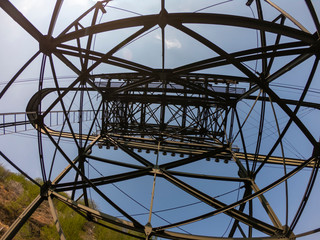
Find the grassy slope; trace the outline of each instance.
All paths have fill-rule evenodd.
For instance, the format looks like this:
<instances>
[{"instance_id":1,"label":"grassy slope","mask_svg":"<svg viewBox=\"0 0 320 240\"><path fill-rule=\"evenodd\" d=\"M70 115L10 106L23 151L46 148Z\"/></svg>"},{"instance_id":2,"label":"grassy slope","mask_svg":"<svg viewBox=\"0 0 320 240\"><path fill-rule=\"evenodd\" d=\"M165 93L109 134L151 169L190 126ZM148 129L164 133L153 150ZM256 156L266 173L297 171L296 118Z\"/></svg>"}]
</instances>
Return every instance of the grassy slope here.
<instances>
[{"instance_id":1,"label":"grassy slope","mask_svg":"<svg viewBox=\"0 0 320 240\"><path fill-rule=\"evenodd\" d=\"M10 172L0 165L0 238L4 233L5 231L21 213L39 193L39 188L26 179L21 175ZM109 239L126 240L137 239L132 237L119 233L89 222L81 216L62 203L54 200L54 202L58 212L59 220L62 226L65 235L67 239L78 240L76 239L96 240ZM21 229L15 239L20 240L44 240L59 239L59 237L53 222L48 204L46 200Z\"/></svg>"}]
</instances>

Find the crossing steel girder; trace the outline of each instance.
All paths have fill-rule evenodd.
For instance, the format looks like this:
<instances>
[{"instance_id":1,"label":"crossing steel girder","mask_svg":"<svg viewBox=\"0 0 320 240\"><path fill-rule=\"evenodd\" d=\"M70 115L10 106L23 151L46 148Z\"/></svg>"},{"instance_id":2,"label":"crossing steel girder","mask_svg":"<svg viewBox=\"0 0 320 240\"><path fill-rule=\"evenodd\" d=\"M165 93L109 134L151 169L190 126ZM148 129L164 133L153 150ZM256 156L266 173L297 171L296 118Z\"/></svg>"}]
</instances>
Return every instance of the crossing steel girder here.
<instances>
[{"instance_id":1,"label":"crossing steel girder","mask_svg":"<svg viewBox=\"0 0 320 240\"><path fill-rule=\"evenodd\" d=\"M18 113L1 114L0 130L18 132L16 127L31 124L36 131L39 149L39 159L43 185L36 182L1 151L1 157L32 181L39 186L39 195L15 222L1 239L11 239L43 201L48 201L61 239L65 238L52 199L60 201L91 221L109 228L108 222L117 227L110 228L138 239L149 239L154 236L173 239L296 239L295 229L307 204L318 173L320 147L313 130L300 116L302 109L320 110L320 103L312 100L308 94L318 72L320 45L320 26L317 13L311 0L304 1L316 33L311 33L293 17L270 0L247 1L247 6L255 5L256 17L243 16L212 12L194 12L172 13L167 11L165 0L161 0L160 13L102 21L99 16L108 15L109 0L99 1L64 28L59 34L55 34L63 1L57 0L53 12L47 34L41 33L9 0L1 0L0 7L39 44L39 49L7 83L1 91L0 98L7 96L21 74L42 54L38 87L26 104L25 119L17 120ZM177 194L183 208L185 198L197 199L202 206L190 214L185 213L181 218L170 216L168 221L153 209L155 196L165 197L171 187L176 190L170 193L175 198ZM190 49L187 63L183 61L170 65L166 54L169 50L166 37L173 30L182 35L181 39L191 39L197 48L206 48L210 55L195 60ZM257 33L257 45L246 45L245 49L227 50L225 46L209 34L214 27ZM161 64L157 65L129 57L120 57L120 51L157 30L160 34L161 47L156 51L152 41L145 41L139 57L149 59L148 54L160 52L159 59ZM300 204L293 210L295 214L290 224L288 219L289 203L288 182L304 169L312 169ZM307 63L311 66L303 80L299 98L281 94L276 85L286 81L283 76ZM221 238L218 229L201 236L183 228L196 222L214 221L219 225L220 218L227 217L233 220ZM306 153L304 158L294 157L285 150L286 139L291 129L297 130L313 153ZM279 185L285 188L283 196L286 200L286 214L285 221L268 201L269 193ZM111 186L116 188L128 198L147 212L143 220L106 189ZM119 188L117 184L139 182L136 192L149 188L151 195L150 207L144 206L150 199L148 194L143 196L142 203ZM259 177L266 168L272 164L282 165L283 173L278 176L272 176L263 183ZM95 41L100 35L105 42L105 35L120 39L114 45L95 48ZM92 203L92 190L102 206L106 206L122 216L113 215L95 209ZM62 64L65 69L75 74L71 81L63 82L59 77ZM217 199L231 193L225 189L228 183L237 184L237 197ZM53 158L48 167L45 143L44 139L49 140L53 149ZM264 137L267 123L273 126L272 134L275 140L268 142ZM67 166L54 178L53 167L61 169L55 159L60 159ZM250 145L251 129L254 129L254 148ZM155 187L157 181L166 182L160 190ZM72 150L62 144L65 140L72 144ZM218 188L223 188L225 194L215 195ZM240 44L236 36L232 36L233 45ZM66 191L71 191L69 198L59 193ZM50 84L44 82L49 70ZM149 156L150 151L156 155L155 160ZM282 118L286 121L283 127L279 122ZM120 37L116 34L124 30L125 34ZM145 183L146 178L150 180L152 187ZM173 206L165 211L181 208ZM244 112L243 104L249 106ZM163 222L154 221L155 216ZM62 120L58 118L58 113L62 114ZM89 169L94 170L95 174L90 174ZM250 66L256 61L255 69ZM210 29L202 33L202 28ZM217 169L210 165L213 161ZM258 112L257 120L253 115Z\"/></svg>"}]
</instances>

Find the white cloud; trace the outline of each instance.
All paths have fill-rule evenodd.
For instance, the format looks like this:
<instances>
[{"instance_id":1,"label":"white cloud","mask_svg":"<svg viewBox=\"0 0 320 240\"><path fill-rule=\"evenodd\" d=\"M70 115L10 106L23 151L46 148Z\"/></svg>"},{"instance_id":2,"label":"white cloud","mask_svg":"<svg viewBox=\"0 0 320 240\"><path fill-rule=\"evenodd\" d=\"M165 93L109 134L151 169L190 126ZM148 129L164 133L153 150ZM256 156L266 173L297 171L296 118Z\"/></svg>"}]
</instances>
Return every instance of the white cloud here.
<instances>
[{"instance_id":1,"label":"white cloud","mask_svg":"<svg viewBox=\"0 0 320 240\"><path fill-rule=\"evenodd\" d=\"M96 2L98 1L90 0L67 0L65 1L71 5L87 6L91 6L92 5Z\"/></svg>"},{"instance_id":2,"label":"white cloud","mask_svg":"<svg viewBox=\"0 0 320 240\"><path fill-rule=\"evenodd\" d=\"M126 47L122 49L121 52L124 59L128 60L132 60L133 55L131 50L128 48Z\"/></svg>"},{"instance_id":3,"label":"white cloud","mask_svg":"<svg viewBox=\"0 0 320 240\"><path fill-rule=\"evenodd\" d=\"M36 4L39 4L37 0L21 0L16 3L16 6L19 10L20 11L24 14L29 12L32 11L34 11L38 7L40 6ZM41 5L41 2L40 3Z\"/></svg>"},{"instance_id":4,"label":"white cloud","mask_svg":"<svg viewBox=\"0 0 320 240\"><path fill-rule=\"evenodd\" d=\"M174 38L175 39L167 39L165 40L166 46L168 49L175 48L181 48L182 46L179 40Z\"/></svg>"},{"instance_id":5,"label":"white cloud","mask_svg":"<svg viewBox=\"0 0 320 240\"><path fill-rule=\"evenodd\" d=\"M178 48L178 49L182 47L182 45L178 39L174 38L166 38L165 41L166 48L169 49ZM160 35L158 33L156 36L156 39L160 40L162 39Z\"/></svg>"}]
</instances>

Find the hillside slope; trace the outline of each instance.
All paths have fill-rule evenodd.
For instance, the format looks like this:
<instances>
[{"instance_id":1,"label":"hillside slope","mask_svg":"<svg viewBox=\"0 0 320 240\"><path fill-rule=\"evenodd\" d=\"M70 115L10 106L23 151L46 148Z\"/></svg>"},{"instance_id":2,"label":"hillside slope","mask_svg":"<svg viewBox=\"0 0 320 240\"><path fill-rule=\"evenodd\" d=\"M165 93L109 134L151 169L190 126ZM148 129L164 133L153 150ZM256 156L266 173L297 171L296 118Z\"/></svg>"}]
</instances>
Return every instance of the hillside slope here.
<instances>
[{"instance_id":1,"label":"hillside slope","mask_svg":"<svg viewBox=\"0 0 320 240\"><path fill-rule=\"evenodd\" d=\"M39 188L26 179L22 175L10 172L0 165L0 238L14 221L39 193ZM62 203L57 201L54 201L58 214L60 222L63 228L64 233L67 239L78 240L97 240L108 239L125 240L138 239L108 229L87 221L87 220ZM41 205L21 229L14 239L17 240L51 240L60 239L54 225L47 201L44 201Z\"/></svg>"},{"instance_id":2,"label":"hillside slope","mask_svg":"<svg viewBox=\"0 0 320 240\"><path fill-rule=\"evenodd\" d=\"M0 166L0 230L0 235L1 237L8 228L21 213L26 206L31 202L38 193L38 188L28 181L21 175L12 173ZM15 239L47 239L41 236L42 229L52 225L53 227L53 221L49 209L47 202L44 202L38 209L31 217L28 221L23 227Z\"/></svg>"}]
</instances>

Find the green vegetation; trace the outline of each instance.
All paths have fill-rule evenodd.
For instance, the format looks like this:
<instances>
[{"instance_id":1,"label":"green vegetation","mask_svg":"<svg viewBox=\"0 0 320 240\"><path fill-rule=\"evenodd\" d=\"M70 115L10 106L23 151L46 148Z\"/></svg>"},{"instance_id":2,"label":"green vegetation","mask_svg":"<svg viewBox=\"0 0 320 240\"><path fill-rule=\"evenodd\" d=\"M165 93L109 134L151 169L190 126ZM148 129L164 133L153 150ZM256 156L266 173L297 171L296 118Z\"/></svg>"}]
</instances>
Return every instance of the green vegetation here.
<instances>
[{"instance_id":1,"label":"green vegetation","mask_svg":"<svg viewBox=\"0 0 320 240\"><path fill-rule=\"evenodd\" d=\"M4 168L2 164L0 164L0 182L4 182L6 178L10 175L10 171Z\"/></svg>"},{"instance_id":2,"label":"green vegetation","mask_svg":"<svg viewBox=\"0 0 320 240\"><path fill-rule=\"evenodd\" d=\"M13 174L9 174L5 182L13 184L15 185L22 190L21 194L19 194L18 198L14 201L12 201L8 204L6 206L11 216L14 218L18 217L18 213L22 210L21 209L26 207L39 193L39 188L29 181L25 179L23 175ZM20 184L15 184L18 183Z\"/></svg>"},{"instance_id":3,"label":"green vegetation","mask_svg":"<svg viewBox=\"0 0 320 240\"><path fill-rule=\"evenodd\" d=\"M31 202L39 193L39 187L35 185L25 178L23 175L10 172L0 164L0 191L0 197L6 195L6 201L0 198L0 220L2 224L11 225L16 218L21 214L22 209L28 206ZM67 239L78 240L76 239L101 240L109 239L126 240L138 239L87 221L84 217L83 217L58 200L54 199L54 204L57 210L60 224ZM52 219L47 202L44 202L39 209L33 214L32 218L27 221L21 229L15 238L15 240L52 240L59 239L58 233ZM111 228L121 230L119 227L113 226L103 223ZM0 232L0 238L3 233L4 232ZM143 234L139 235L143 238Z\"/></svg>"}]
</instances>

